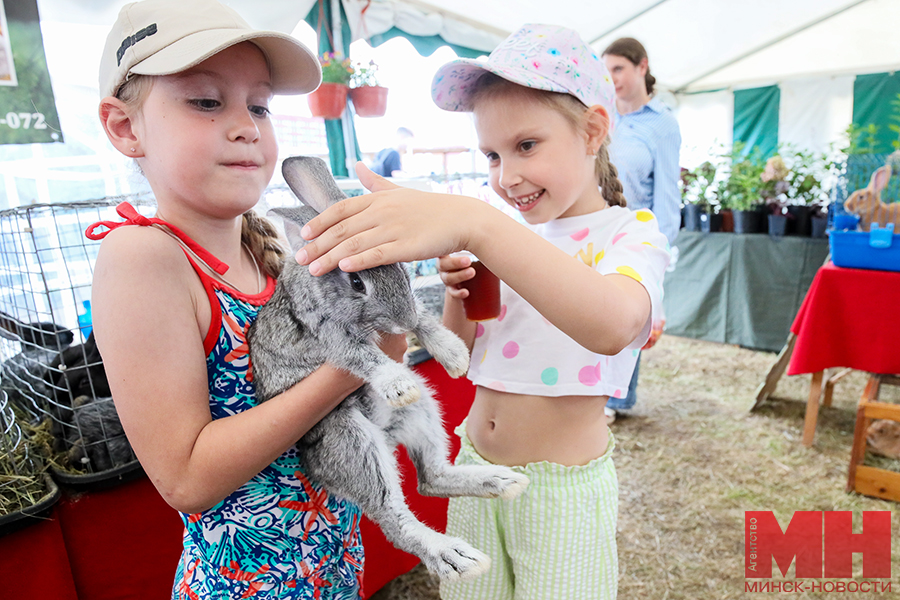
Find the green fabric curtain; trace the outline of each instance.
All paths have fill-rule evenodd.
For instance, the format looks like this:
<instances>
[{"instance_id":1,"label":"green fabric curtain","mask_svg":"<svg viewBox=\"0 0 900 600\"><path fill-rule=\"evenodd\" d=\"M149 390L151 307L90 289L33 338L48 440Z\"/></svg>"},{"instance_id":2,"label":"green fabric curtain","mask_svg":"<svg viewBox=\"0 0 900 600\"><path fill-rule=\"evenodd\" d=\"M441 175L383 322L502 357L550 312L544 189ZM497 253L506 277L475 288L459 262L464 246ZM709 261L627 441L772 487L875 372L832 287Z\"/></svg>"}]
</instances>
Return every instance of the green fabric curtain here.
<instances>
[{"instance_id":1,"label":"green fabric curtain","mask_svg":"<svg viewBox=\"0 0 900 600\"><path fill-rule=\"evenodd\" d=\"M664 282L664 305L667 334L772 351L781 350L797 312L816 273L829 253L828 240L789 236L777 238L762 234L705 233L681 230L674 244L679 248L679 258L674 271L666 274Z\"/></svg>"},{"instance_id":2,"label":"green fabric curtain","mask_svg":"<svg viewBox=\"0 0 900 600\"><path fill-rule=\"evenodd\" d=\"M379 46L393 38L398 37L403 37L409 40L419 54L426 57L430 56L439 48L443 46L449 46L459 57L466 58L476 58L483 55L487 55L488 52L476 50L466 47L456 45L446 42L443 38L438 35L425 37L412 35L401 30L398 28L394 27L385 33L374 35L369 39L369 43L374 47Z\"/></svg>"},{"instance_id":3,"label":"green fabric curtain","mask_svg":"<svg viewBox=\"0 0 900 600\"><path fill-rule=\"evenodd\" d=\"M319 0L317 4L308 14L305 20L311 27L317 31L318 43L318 51L320 55L329 52L341 52L345 58L350 56L349 43L351 36L350 28L342 6L341 15L342 48L338 51L334 49L330 33L332 31L331 4L328 0ZM347 166L343 124L341 119L326 119L325 124L329 156L332 172L335 177L349 177ZM348 128L357 161L362 159L353 122L351 119ZM323 23L319 23L320 15L323 15Z\"/></svg>"},{"instance_id":4,"label":"green fabric curtain","mask_svg":"<svg viewBox=\"0 0 900 600\"><path fill-rule=\"evenodd\" d=\"M898 101L900 91L900 73L880 73L878 74L860 75L855 78L853 96L853 124L864 127L874 123L877 127L873 152L878 153L890 152L894 149L891 142L898 140L898 132L890 130L889 125L900 125L900 107L891 103Z\"/></svg>"},{"instance_id":5,"label":"green fabric curtain","mask_svg":"<svg viewBox=\"0 0 900 600\"><path fill-rule=\"evenodd\" d=\"M744 154L751 152L754 147L758 147L763 157L768 157L777 153L778 139L780 95L780 88L776 85L771 86L734 91L734 111L733 142L744 142Z\"/></svg>"}]
</instances>

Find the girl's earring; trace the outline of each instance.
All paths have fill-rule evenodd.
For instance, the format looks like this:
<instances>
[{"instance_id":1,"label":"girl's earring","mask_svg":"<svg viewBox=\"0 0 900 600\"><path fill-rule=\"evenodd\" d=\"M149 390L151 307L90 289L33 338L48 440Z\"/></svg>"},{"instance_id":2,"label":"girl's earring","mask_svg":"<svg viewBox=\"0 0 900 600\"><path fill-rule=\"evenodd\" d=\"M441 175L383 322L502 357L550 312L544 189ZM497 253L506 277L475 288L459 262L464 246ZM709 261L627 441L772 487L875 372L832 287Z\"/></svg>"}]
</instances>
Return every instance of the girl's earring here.
<instances>
[{"instance_id":1,"label":"girl's earring","mask_svg":"<svg viewBox=\"0 0 900 600\"><path fill-rule=\"evenodd\" d=\"M137 150L133 147L131 148L130 149L131 153L135 153L136 151Z\"/></svg>"}]
</instances>

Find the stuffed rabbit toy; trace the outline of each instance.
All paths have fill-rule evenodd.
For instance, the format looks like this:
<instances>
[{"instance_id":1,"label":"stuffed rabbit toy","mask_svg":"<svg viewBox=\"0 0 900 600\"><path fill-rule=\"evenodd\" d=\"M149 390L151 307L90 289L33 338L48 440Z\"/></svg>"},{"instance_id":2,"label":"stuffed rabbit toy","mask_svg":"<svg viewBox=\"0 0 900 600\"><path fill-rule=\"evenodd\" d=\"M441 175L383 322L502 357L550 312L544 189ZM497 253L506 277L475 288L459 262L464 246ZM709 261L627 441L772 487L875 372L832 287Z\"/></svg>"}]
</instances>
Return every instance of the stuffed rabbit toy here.
<instances>
[{"instance_id":1,"label":"stuffed rabbit toy","mask_svg":"<svg viewBox=\"0 0 900 600\"><path fill-rule=\"evenodd\" d=\"M874 172L867 187L853 192L844 204L845 210L860 216L860 228L864 231L869 231L872 223L876 223L883 227L890 223L894 224L895 230L900 234L900 202L888 204L882 202L880 197L882 190L886 187L891 174L891 169L889 165L885 165Z\"/></svg>"},{"instance_id":2,"label":"stuffed rabbit toy","mask_svg":"<svg viewBox=\"0 0 900 600\"><path fill-rule=\"evenodd\" d=\"M462 540L442 535L419 522L405 503L394 456L395 445L403 443L417 470L421 494L441 497L470 496L513 498L529 483L527 477L503 466L452 466L448 461L448 445L438 406L423 379L407 367L390 359L377 347L378 331L394 333L413 331L433 357L455 378L464 374L469 366L466 344L448 330L413 297L408 274L399 263L352 273L336 270L318 277L289 257L271 299L262 307L248 333L257 396L261 403L289 388L326 362L350 372L366 382L303 436L297 444L301 463L309 479L333 493L357 503L394 545L417 556L432 573L447 579L474 577L489 568L489 558ZM283 173L291 189L307 206L269 211L283 218L285 232L295 253L305 242L299 234L303 225L328 206L345 198L320 158L294 157L284 160Z\"/></svg>"}]
</instances>

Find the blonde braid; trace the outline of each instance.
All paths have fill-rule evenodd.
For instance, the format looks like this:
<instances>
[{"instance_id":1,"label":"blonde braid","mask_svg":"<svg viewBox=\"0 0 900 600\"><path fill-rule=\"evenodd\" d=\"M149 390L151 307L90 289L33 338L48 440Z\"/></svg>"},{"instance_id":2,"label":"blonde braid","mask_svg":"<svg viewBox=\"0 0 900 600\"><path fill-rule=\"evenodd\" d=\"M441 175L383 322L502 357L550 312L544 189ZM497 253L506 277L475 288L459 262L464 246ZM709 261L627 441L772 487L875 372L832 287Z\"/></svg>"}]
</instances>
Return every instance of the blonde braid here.
<instances>
[{"instance_id":1,"label":"blonde braid","mask_svg":"<svg viewBox=\"0 0 900 600\"><path fill-rule=\"evenodd\" d=\"M281 272L287 252L280 242L276 228L268 219L259 216L252 210L243 214L242 224L241 241L245 244L267 274L277 278Z\"/></svg>"},{"instance_id":2,"label":"blonde braid","mask_svg":"<svg viewBox=\"0 0 900 600\"><path fill-rule=\"evenodd\" d=\"M619 206L626 207L627 201L623 193L623 187L621 182L618 177L617 168L609 159L608 147L611 139L607 137L600 146L596 156L596 172L603 197L609 206Z\"/></svg>"}]
</instances>

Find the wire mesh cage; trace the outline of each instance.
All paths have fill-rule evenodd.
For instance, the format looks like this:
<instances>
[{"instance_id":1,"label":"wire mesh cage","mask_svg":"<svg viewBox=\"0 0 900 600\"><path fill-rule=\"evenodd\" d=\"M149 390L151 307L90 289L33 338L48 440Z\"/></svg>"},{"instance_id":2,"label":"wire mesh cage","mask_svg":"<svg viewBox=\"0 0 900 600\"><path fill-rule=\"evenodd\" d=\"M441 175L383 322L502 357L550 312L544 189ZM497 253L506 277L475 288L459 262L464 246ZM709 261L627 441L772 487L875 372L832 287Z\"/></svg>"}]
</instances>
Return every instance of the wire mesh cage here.
<instances>
[{"instance_id":1,"label":"wire mesh cage","mask_svg":"<svg viewBox=\"0 0 900 600\"><path fill-rule=\"evenodd\" d=\"M101 220L118 220L114 207L126 197L94 201L21 207L0 211L0 381L9 408L18 418L32 426L44 425L52 435L50 463L55 474L76 477L138 468L114 408L100 357L91 335L90 298L94 264L100 243L87 239L83 234L88 225ZM129 201L144 215L153 212L152 204L144 197L129 197Z\"/></svg>"},{"instance_id":2,"label":"wire mesh cage","mask_svg":"<svg viewBox=\"0 0 900 600\"><path fill-rule=\"evenodd\" d=\"M890 165L895 175L900 174L900 154L894 153L864 154L849 155L838 183L836 200L843 203L853 192L867 187L874 172L886 164ZM881 193L881 200L887 203L900 202L900 177L892 177Z\"/></svg>"}]
</instances>

